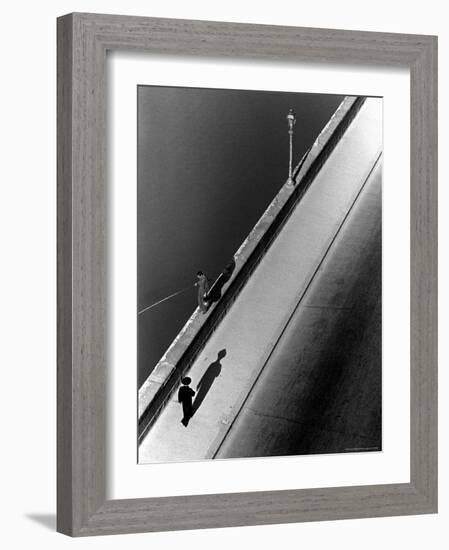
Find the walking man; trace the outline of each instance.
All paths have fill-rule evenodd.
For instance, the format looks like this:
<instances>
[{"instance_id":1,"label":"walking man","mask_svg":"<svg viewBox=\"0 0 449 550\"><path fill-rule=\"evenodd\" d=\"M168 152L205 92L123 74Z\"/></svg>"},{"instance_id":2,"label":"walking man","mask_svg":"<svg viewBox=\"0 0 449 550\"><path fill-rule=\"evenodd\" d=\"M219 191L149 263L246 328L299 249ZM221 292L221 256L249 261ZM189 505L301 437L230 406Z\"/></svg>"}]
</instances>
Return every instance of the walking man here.
<instances>
[{"instance_id":1,"label":"walking man","mask_svg":"<svg viewBox=\"0 0 449 550\"><path fill-rule=\"evenodd\" d=\"M198 303L200 310L204 313L206 313L209 305L209 301L207 295L209 291L209 283L208 279L202 271L197 271L197 281L194 285L198 287Z\"/></svg>"},{"instance_id":2,"label":"walking man","mask_svg":"<svg viewBox=\"0 0 449 550\"><path fill-rule=\"evenodd\" d=\"M181 380L182 384L178 392L178 401L182 404L183 410L183 417L181 422L186 428L189 421L192 416L193 411L192 406L192 399L196 392L188 386L191 382L191 377L185 377Z\"/></svg>"}]
</instances>

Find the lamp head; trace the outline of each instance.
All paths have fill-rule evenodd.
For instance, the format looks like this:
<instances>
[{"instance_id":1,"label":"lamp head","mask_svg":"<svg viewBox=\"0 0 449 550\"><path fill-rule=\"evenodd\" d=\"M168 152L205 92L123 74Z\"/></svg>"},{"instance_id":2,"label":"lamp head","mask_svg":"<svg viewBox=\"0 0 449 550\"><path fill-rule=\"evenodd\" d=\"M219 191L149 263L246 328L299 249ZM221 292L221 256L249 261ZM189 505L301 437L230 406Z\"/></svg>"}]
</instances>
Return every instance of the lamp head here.
<instances>
[{"instance_id":1,"label":"lamp head","mask_svg":"<svg viewBox=\"0 0 449 550\"><path fill-rule=\"evenodd\" d=\"M293 109L290 109L289 112L286 117L288 122L289 128L291 129L296 122L296 115Z\"/></svg>"}]
</instances>

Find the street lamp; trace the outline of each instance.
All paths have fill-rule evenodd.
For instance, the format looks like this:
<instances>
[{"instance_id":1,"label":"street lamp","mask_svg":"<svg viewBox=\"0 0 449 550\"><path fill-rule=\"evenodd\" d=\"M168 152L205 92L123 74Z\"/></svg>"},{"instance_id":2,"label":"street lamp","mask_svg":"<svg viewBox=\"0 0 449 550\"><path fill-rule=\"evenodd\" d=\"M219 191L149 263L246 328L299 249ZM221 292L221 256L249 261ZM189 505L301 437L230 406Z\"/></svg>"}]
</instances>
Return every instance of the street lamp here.
<instances>
[{"instance_id":1,"label":"street lamp","mask_svg":"<svg viewBox=\"0 0 449 550\"><path fill-rule=\"evenodd\" d=\"M293 145L293 128L296 122L296 116L294 110L290 109L286 117L288 122L289 146L290 153L289 158L289 175L287 183L288 186L293 186L294 182L292 176L292 167Z\"/></svg>"}]
</instances>

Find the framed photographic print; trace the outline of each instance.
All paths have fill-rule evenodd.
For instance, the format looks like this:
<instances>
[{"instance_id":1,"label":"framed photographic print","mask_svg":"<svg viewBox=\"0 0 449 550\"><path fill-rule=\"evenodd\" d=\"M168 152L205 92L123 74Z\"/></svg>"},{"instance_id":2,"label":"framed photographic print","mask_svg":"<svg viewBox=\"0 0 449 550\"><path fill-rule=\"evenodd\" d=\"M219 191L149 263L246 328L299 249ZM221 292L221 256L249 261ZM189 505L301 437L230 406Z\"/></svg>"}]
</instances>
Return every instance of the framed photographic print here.
<instances>
[{"instance_id":1,"label":"framed photographic print","mask_svg":"<svg viewBox=\"0 0 449 550\"><path fill-rule=\"evenodd\" d=\"M351 518L435 512L437 507L436 374L436 37L70 13L58 22L58 530L71 536Z\"/></svg>"}]
</instances>

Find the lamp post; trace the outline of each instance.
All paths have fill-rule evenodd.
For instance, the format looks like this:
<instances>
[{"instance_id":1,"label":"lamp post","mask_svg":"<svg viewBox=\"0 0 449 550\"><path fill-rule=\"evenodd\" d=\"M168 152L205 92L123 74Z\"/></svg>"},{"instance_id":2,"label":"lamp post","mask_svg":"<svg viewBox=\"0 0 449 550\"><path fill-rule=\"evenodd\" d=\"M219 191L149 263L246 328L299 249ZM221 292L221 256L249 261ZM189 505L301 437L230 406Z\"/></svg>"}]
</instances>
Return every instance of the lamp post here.
<instances>
[{"instance_id":1,"label":"lamp post","mask_svg":"<svg viewBox=\"0 0 449 550\"><path fill-rule=\"evenodd\" d=\"M289 146L289 152L290 150L289 159L289 176L287 182L287 186L293 186L294 182L292 176L292 167L293 145L293 128L296 122L296 116L294 110L290 109L286 117L288 122Z\"/></svg>"}]
</instances>

